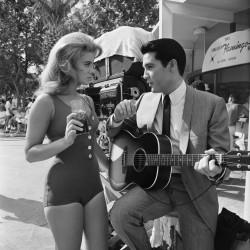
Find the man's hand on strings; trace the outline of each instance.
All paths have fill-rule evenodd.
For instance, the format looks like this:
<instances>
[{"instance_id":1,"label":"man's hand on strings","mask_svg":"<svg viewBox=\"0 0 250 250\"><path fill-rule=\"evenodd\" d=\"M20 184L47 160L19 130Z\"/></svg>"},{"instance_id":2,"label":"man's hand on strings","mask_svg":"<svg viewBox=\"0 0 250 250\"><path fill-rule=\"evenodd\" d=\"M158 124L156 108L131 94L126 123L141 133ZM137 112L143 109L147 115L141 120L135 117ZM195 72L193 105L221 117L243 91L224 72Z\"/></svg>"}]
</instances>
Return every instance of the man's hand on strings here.
<instances>
[{"instance_id":1,"label":"man's hand on strings","mask_svg":"<svg viewBox=\"0 0 250 250\"><path fill-rule=\"evenodd\" d=\"M219 174L223 171L223 168L217 164L215 159L211 159L211 155L217 154L217 153L214 149L210 149L205 151L206 156L203 157L200 161L195 163L194 169L198 172L207 176L211 178Z\"/></svg>"}]
</instances>

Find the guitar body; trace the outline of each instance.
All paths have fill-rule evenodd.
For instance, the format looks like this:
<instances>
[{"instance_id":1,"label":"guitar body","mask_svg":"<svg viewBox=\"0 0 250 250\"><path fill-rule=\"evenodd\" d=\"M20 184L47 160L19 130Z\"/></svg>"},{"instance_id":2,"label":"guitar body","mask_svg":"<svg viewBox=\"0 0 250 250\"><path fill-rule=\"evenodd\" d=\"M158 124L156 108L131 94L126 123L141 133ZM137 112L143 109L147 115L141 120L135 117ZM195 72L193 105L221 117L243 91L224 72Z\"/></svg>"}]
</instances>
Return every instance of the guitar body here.
<instances>
[{"instance_id":1,"label":"guitar body","mask_svg":"<svg viewBox=\"0 0 250 250\"><path fill-rule=\"evenodd\" d=\"M133 136L130 132L123 130L113 139L110 152L109 179L112 188L117 191L122 191L131 185L138 185L145 189L162 189L166 187L170 181L172 169L171 166L181 166L183 167L194 166L195 162L200 160L207 154L188 154L172 155L172 147L170 139L166 136L162 135L157 135L153 133L149 132L137 137ZM223 166L235 171L250 171L250 151L231 151L226 154L217 154L210 156Z\"/></svg>"},{"instance_id":2,"label":"guitar body","mask_svg":"<svg viewBox=\"0 0 250 250\"><path fill-rule=\"evenodd\" d=\"M148 154L172 154L172 147L171 142L167 136L161 135L157 135L149 132L137 137L134 136L129 132L123 129L118 136L114 138L111 147L110 155L109 178L110 183L113 189L117 191L122 191L132 184L136 184L145 189L161 189L167 186L170 180L171 174L171 166L166 166L162 167L158 166L148 166L146 156Z\"/></svg>"}]
</instances>

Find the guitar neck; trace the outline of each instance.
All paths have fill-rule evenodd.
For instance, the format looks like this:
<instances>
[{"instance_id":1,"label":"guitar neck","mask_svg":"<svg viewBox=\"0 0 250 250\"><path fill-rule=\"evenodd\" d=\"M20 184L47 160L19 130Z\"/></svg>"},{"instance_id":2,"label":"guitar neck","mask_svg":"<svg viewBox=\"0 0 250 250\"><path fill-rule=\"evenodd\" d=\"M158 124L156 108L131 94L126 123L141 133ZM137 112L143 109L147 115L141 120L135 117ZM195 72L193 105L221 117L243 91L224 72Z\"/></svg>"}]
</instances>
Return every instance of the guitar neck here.
<instances>
[{"instance_id":1,"label":"guitar neck","mask_svg":"<svg viewBox=\"0 0 250 250\"><path fill-rule=\"evenodd\" d=\"M206 154L182 154L178 155L166 154L147 154L147 164L150 166L159 166L157 165L164 166L193 166L195 163L196 162L200 161ZM209 156L211 157L209 158L214 159L219 162L219 163L223 161L223 155L221 154L217 154Z\"/></svg>"}]
</instances>

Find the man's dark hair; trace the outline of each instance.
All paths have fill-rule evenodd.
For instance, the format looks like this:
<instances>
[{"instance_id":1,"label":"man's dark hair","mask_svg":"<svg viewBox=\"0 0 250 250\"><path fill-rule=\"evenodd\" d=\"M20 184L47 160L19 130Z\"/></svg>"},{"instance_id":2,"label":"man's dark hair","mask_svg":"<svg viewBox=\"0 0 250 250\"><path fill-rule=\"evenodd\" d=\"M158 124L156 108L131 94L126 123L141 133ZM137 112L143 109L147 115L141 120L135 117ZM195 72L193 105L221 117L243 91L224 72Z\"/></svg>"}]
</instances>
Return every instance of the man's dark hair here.
<instances>
[{"instance_id":1,"label":"man's dark hair","mask_svg":"<svg viewBox=\"0 0 250 250\"><path fill-rule=\"evenodd\" d=\"M193 82L190 86L194 88L199 90L204 91L206 90L205 85L203 82L204 81L198 80L197 80Z\"/></svg>"},{"instance_id":2,"label":"man's dark hair","mask_svg":"<svg viewBox=\"0 0 250 250\"><path fill-rule=\"evenodd\" d=\"M176 41L172 39L168 38L161 38L163 39L158 39L150 41L145 44L141 46L141 51L143 55L149 52L155 52L155 59L160 60L163 66L166 67L169 62L173 59L177 60L178 70L180 75L183 76L186 64L186 55L184 50L182 46Z\"/></svg>"},{"instance_id":3,"label":"man's dark hair","mask_svg":"<svg viewBox=\"0 0 250 250\"><path fill-rule=\"evenodd\" d=\"M240 104L238 103L240 103L240 99L239 95L235 94L231 94L228 96L232 99L232 103Z\"/></svg>"}]
</instances>

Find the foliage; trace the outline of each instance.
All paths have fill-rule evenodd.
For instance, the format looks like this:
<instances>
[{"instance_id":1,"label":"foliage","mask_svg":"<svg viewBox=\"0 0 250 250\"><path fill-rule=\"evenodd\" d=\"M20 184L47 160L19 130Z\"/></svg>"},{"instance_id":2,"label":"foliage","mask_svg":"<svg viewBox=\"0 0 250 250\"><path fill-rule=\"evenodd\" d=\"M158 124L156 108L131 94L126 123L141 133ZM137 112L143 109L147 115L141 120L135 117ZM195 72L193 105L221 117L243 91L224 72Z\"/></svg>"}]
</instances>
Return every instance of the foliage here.
<instances>
[{"instance_id":1,"label":"foliage","mask_svg":"<svg viewBox=\"0 0 250 250\"><path fill-rule=\"evenodd\" d=\"M18 99L19 104L20 102L20 98L26 99L25 98L30 87L35 81L34 75L28 72L29 67L41 64L41 36L44 31L42 24L39 17L33 16L33 6L34 4L32 0L2 0L0 12L0 52L1 56L0 71L0 83L3 88L7 87L8 90L6 94L15 95ZM29 86L27 81L27 80L29 80Z\"/></svg>"},{"instance_id":2,"label":"foliage","mask_svg":"<svg viewBox=\"0 0 250 250\"><path fill-rule=\"evenodd\" d=\"M90 35L96 38L104 33L115 29L121 26L125 26L140 27L150 31L158 20L158 0L142 0L138 1L128 0L30 0L0 0L1 7L0 10L0 93L6 96L15 95L18 99L30 96L38 84L39 67L46 64L49 53L52 47L61 36L70 32L77 31L81 31ZM29 69L36 66L36 70L32 73Z\"/></svg>"},{"instance_id":3,"label":"foliage","mask_svg":"<svg viewBox=\"0 0 250 250\"><path fill-rule=\"evenodd\" d=\"M68 26L68 29L72 31L79 30L88 34L96 38L104 33L115 29L121 26L139 27L149 31L151 31L153 26L157 24L158 18L158 0L142 0L138 1L128 0L90 0L87 4L85 0L81 0L81 5L73 9L71 14L67 22Z\"/></svg>"},{"instance_id":4,"label":"foliage","mask_svg":"<svg viewBox=\"0 0 250 250\"><path fill-rule=\"evenodd\" d=\"M37 0L34 9L35 13L42 17L43 24L46 30L44 34L43 41L42 52L43 50L43 62L46 63L51 49L60 37L67 33L67 28L65 27L65 23L68 17L68 15L72 7L80 0Z\"/></svg>"}]
</instances>

